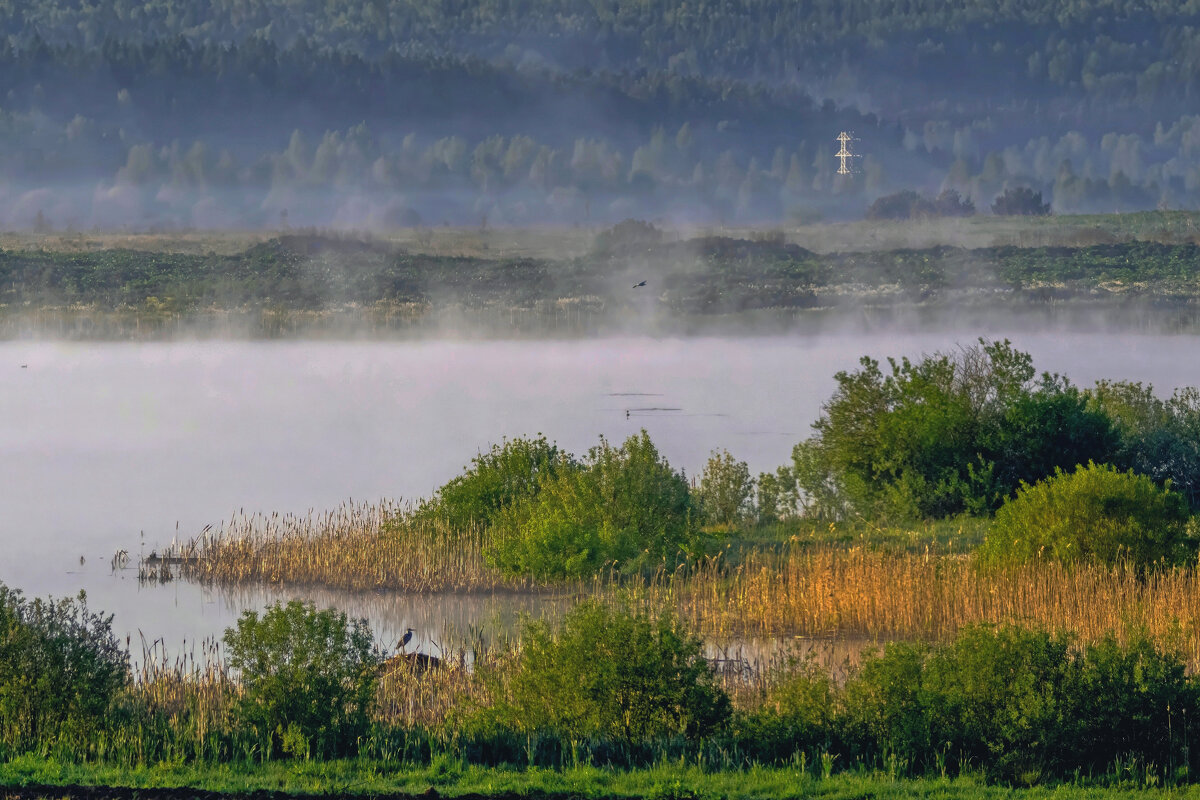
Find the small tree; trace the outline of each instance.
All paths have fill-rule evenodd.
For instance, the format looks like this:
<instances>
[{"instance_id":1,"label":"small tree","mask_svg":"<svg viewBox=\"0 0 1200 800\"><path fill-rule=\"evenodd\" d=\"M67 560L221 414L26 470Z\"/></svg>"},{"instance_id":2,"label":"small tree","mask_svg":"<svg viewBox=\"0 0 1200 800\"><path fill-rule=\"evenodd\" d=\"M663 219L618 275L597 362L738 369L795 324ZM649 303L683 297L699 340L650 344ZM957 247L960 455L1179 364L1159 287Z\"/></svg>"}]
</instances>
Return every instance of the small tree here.
<instances>
[{"instance_id":1,"label":"small tree","mask_svg":"<svg viewBox=\"0 0 1200 800\"><path fill-rule=\"evenodd\" d=\"M663 237L662 231L651 223L634 219L627 219L598 234L595 241L595 250L599 253L616 253L650 248L660 243Z\"/></svg>"},{"instance_id":2,"label":"small tree","mask_svg":"<svg viewBox=\"0 0 1200 800\"><path fill-rule=\"evenodd\" d=\"M799 504L798 486L794 472L790 467L780 466L773 472L762 472L756 480L756 506L757 518L760 523L774 522L796 516Z\"/></svg>"},{"instance_id":3,"label":"small tree","mask_svg":"<svg viewBox=\"0 0 1200 800\"><path fill-rule=\"evenodd\" d=\"M955 189L947 188L941 192L933 202L936 214L940 216L957 217L973 216L976 210L974 203L970 198L965 198Z\"/></svg>"},{"instance_id":4,"label":"small tree","mask_svg":"<svg viewBox=\"0 0 1200 800\"><path fill-rule=\"evenodd\" d=\"M1042 193L1027 187L1009 187L995 199L992 205L992 213L999 215L1010 215L1041 216L1050 214L1050 205L1043 202Z\"/></svg>"},{"instance_id":5,"label":"small tree","mask_svg":"<svg viewBox=\"0 0 1200 800\"><path fill-rule=\"evenodd\" d=\"M752 496L755 484L746 462L738 461L727 451L713 451L702 473L697 493L701 510L707 522L731 528L739 521L752 512Z\"/></svg>"},{"instance_id":6,"label":"small tree","mask_svg":"<svg viewBox=\"0 0 1200 800\"><path fill-rule=\"evenodd\" d=\"M313 605L294 600L285 605L270 605L261 618L256 611L245 611L235 627L227 629L223 638L230 655L230 664L240 675L243 691L235 701L235 718L258 736L264 761L280 750L291 755L332 757L354 754L358 738L367 732L376 679L376 670L381 658L365 619L349 622L345 614L332 609L317 611Z\"/></svg>"},{"instance_id":7,"label":"small tree","mask_svg":"<svg viewBox=\"0 0 1200 800\"><path fill-rule=\"evenodd\" d=\"M935 212L934 204L926 198L912 190L903 190L893 194L882 196L873 201L866 211L866 218L872 220L901 220L933 216Z\"/></svg>"}]
</instances>

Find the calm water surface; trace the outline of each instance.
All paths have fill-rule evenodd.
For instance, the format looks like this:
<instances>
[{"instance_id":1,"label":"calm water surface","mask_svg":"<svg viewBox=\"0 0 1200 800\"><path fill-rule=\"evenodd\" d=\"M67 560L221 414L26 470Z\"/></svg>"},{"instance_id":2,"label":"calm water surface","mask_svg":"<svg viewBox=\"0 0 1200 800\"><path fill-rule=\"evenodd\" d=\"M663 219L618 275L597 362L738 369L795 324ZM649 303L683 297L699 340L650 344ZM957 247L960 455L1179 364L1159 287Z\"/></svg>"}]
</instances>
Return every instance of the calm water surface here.
<instances>
[{"instance_id":1,"label":"calm water surface","mask_svg":"<svg viewBox=\"0 0 1200 800\"><path fill-rule=\"evenodd\" d=\"M726 448L760 472L786 462L832 390L834 371L854 368L859 356L916 355L974 341L969 332L682 340L622 339L572 342L250 343L82 344L9 342L0 345L0 581L32 595L87 593L91 606L115 613L114 626L122 636L161 638L170 646L220 633L241 611L293 593L262 590L223 592L176 582L165 586L139 587L133 570L112 574L109 561L118 549L146 553L244 510L306 512L353 501L424 497L499 437L542 433L581 454L602 435L616 442L644 427L672 464L698 474L712 448ZM998 332L1034 355L1037 368L1065 373L1084 386L1102 377L1145 380L1167 395L1177 385L1200 385L1200 340L1183 336L1012 331ZM312 598L370 618L381 635L390 638L410 625L418 630L425 650L449 627L505 626L522 610L536 611L539 601L506 597L451 598L359 596L325 593Z\"/></svg>"}]
</instances>

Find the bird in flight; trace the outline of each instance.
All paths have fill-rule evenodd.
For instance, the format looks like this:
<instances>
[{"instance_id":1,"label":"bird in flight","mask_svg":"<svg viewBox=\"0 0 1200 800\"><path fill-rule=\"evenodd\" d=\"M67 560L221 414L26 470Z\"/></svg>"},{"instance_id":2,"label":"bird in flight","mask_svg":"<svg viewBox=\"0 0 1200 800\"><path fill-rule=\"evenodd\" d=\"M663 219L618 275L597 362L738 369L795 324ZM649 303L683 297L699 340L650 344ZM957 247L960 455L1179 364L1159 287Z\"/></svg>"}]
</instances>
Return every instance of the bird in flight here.
<instances>
[{"instance_id":1,"label":"bird in flight","mask_svg":"<svg viewBox=\"0 0 1200 800\"><path fill-rule=\"evenodd\" d=\"M646 280L642 280L642 281L634 285L632 288L636 288L645 287L647 284Z\"/></svg>"}]
</instances>

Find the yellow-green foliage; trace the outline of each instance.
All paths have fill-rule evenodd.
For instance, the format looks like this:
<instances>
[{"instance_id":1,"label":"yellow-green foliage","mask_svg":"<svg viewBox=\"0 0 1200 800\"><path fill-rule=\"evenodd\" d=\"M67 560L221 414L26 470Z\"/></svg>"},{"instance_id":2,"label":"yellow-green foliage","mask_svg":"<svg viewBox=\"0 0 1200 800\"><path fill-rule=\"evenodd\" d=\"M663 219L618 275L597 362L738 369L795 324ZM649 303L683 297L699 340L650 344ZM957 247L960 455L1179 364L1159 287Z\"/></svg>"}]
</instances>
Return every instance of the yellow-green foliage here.
<instances>
[{"instance_id":1,"label":"yellow-green foliage","mask_svg":"<svg viewBox=\"0 0 1200 800\"><path fill-rule=\"evenodd\" d=\"M629 741L676 736L700 737L713 733L730 715L730 698L717 686L699 641L672 614L650 615L613 608L594 601L581 604L566 615L557 630L542 622L529 623L522 633L520 658L507 681L507 699L496 708L502 723L527 731L551 729L570 736L608 735Z\"/></svg>"},{"instance_id":2,"label":"yellow-green foliage","mask_svg":"<svg viewBox=\"0 0 1200 800\"><path fill-rule=\"evenodd\" d=\"M517 438L493 445L488 452L477 455L463 473L442 486L433 498L420 506L418 516L442 520L456 528L490 524L505 508L536 496L543 482L574 466L572 457L540 435L535 438Z\"/></svg>"},{"instance_id":3,"label":"yellow-green foliage","mask_svg":"<svg viewBox=\"0 0 1200 800\"><path fill-rule=\"evenodd\" d=\"M1125 560L1140 568L1157 563L1180 564L1195 556L1195 544L1187 535L1188 512L1184 498L1167 487L1160 488L1149 477L1091 463L1068 474L1058 468L1053 476L1032 485L1023 485L1016 497L1000 508L980 555L986 562L1013 563L1046 558L1068 563L1094 559L1109 566Z\"/></svg>"},{"instance_id":4,"label":"yellow-green foliage","mask_svg":"<svg viewBox=\"0 0 1200 800\"><path fill-rule=\"evenodd\" d=\"M498 515L488 553L490 560L508 574L556 578L590 575L610 563L623 569L652 567L677 558L695 534L690 493L684 476L669 467L644 430L615 448L605 440L590 450L580 469L563 470L539 483L540 491L530 499L507 506Z\"/></svg>"}]
</instances>

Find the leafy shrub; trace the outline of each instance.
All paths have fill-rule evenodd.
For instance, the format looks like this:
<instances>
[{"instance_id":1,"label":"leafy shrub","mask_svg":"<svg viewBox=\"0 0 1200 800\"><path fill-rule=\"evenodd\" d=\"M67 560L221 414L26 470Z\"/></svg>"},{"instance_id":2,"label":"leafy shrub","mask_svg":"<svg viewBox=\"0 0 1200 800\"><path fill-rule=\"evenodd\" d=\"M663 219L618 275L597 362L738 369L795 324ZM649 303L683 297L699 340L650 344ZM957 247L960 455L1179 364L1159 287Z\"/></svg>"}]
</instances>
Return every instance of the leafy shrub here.
<instances>
[{"instance_id":1,"label":"leafy shrub","mask_svg":"<svg viewBox=\"0 0 1200 800\"><path fill-rule=\"evenodd\" d=\"M704 467L696 494L702 514L707 523L731 527L752 512L751 500L755 484L746 462L738 461L727 451L714 451Z\"/></svg>"},{"instance_id":2,"label":"leafy shrub","mask_svg":"<svg viewBox=\"0 0 1200 800\"><path fill-rule=\"evenodd\" d=\"M975 214L976 210L974 203L969 197L965 199L956 189L946 188L934 199L934 209L939 216L961 217L971 216Z\"/></svg>"},{"instance_id":3,"label":"leafy shrub","mask_svg":"<svg viewBox=\"0 0 1200 800\"><path fill-rule=\"evenodd\" d=\"M858 673L848 681L843 691L842 725L846 728L847 746L852 757L868 761L884 752L910 760L931 752L931 733L920 689L924 663L930 649L927 645L913 642L898 642L887 645L882 655L870 655L864 660Z\"/></svg>"},{"instance_id":4,"label":"leafy shrub","mask_svg":"<svg viewBox=\"0 0 1200 800\"><path fill-rule=\"evenodd\" d=\"M888 195L882 196L873 201L866 211L865 217L870 220L901 219L910 219L934 216L935 212L933 203L929 200L915 191L907 189Z\"/></svg>"},{"instance_id":5,"label":"leafy shrub","mask_svg":"<svg viewBox=\"0 0 1200 800\"><path fill-rule=\"evenodd\" d=\"M128 654L112 633L111 617L89 612L83 592L75 599L27 601L21 594L0 584L0 743L18 751L30 749L45 750L57 745L88 748L103 725L118 693L130 681Z\"/></svg>"},{"instance_id":6,"label":"leafy shrub","mask_svg":"<svg viewBox=\"0 0 1200 800\"><path fill-rule=\"evenodd\" d=\"M677 557L694 539L691 500L686 479L662 459L644 429L617 449L605 441L590 450L580 469L561 470L552 478L542 481L540 493L527 501L506 507L497 518L494 537L486 553L492 563L510 573L550 578L589 575L610 562L629 570Z\"/></svg>"},{"instance_id":7,"label":"leafy shrub","mask_svg":"<svg viewBox=\"0 0 1200 800\"><path fill-rule=\"evenodd\" d=\"M1185 675L1185 665L1176 654L1160 651L1147 639L1138 636L1122 647L1111 635L1086 648L1080 657L1072 691L1075 719L1069 744L1071 756L1079 764L1103 768L1130 754L1141 754L1145 761L1154 762L1164 768L1187 759L1189 744L1195 735L1200 707L1200 688Z\"/></svg>"},{"instance_id":8,"label":"leafy shrub","mask_svg":"<svg viewBox=\"0 0 1200 800\"><path fill-rule=\"evenodd\" d=\"M697 738L710 734L726 722L730 714L730 700L717 685L711 669L703 655L700 641L686 631L673 615L654 617L625 610L615 610L596 602L585 602L570 610L556 631L543 621L527 623L522 633L520 660L506 682L508 698L498 712L515 728L526 732L550 729L571 737L604 736L630 742L679 736Z\"/></svg>"},{"instance_id":9,"label":"leafy shrub","mask_svg":"<svg viewBox=\"0 0 1200 800\"><path fill-rule=\"evenodd\" d=\"M1196 546L1187 534L1188 513L1184 499L1168 487L1160 488L1149 477L1090 462L1070 473L1057 469L1054 476L1032 485L1025 484L1015 498L1000 508L980 554L987 563L1011 563L1043 558L1069 563L1093 558L1109 566L1125 560L1144 569L1154 563L1176 564L1195 558Z\"/></svg>"},{"instance_id":10,"label":"leafy shrub","mask_svg":"<svg viewBox=\"0 0 1200 800\"><path fill-rule=\"evenodd\" d=\"M865 218L873 220L894 219L913 219L940 216L964 217L975 214L975 206L970 199L964 199L959 192L953 189L946 189L934 199L930 199L911 190L904 190L877 198L867 209Z\"/></svg>"},{"instance_id":11,"label":"leafy shrub","mask_svg":"<svg viewBox=\"0 0 1200 800\"><path fill-rule=\"evenodd\" d=\"M1183 661L1140 638L1122 646L1110 637L1081 650L1064 636L1020 628L977 626L962 630L953 643L932 648L908 643L890 644L882 655L871 656L845 688L842 724L860 759L890 755L917 772L966 764L999 778L1027 783L1080 770L1109 770L1117 758L1131 758L1163 768L1186 761L1200 701L1196 686L1185 677Z\"/></svg>"},{"instance_id":12,"label":"leafy shrub","mask_svg":"<svg viewBox=\"0 0 1200 800\"><path fill-rule=\"evenodd\" d=\"M488 452L477 455L463 473L442 486L433 498L422 506L419 513L424 516L442 518L457 528L477 524L488 525L507 507L535 496L544 480L551 479L562 471L571 469L573 463L570 456L540 435L535 438L517 438L493 445Z\"/></svg>"},{"instance_id":13,"label":"leafy shrub","mask_svg":"<svg viewBox=\"0 0 1200 800\"><path fill-rule=\"evenodd\" d=\"M236 699L234 715L240 724L257 735L264 760L281 751L292 755L330 757L354 753L358 738L367 732L380 655L365 620L348 621L345 614L332 609L317 611L313 605L294 600L284 606L277 603L268 607L261 618L256 611L245 611L234 628L227 629L224 636L231 666L240 674L243 691Z\"/></svg>"},{"instance_id":14,"label":"leafy shrub","mask_svg":"<svg viewBox=\"0 0 1200 800\"><path fill-rule=\"evenodd\" d=\"M934 750L953 753L956 758L987 766L989 772L1030 783L1046 772L1060 773L1070 763L1074 729L1078 721L1071 684L1077 668L1065 637L1017 628L971 627L963 631L951 645L933 650L926 660L920 689L930 730L930 743Z\"/></svg>"}]
</instances>

